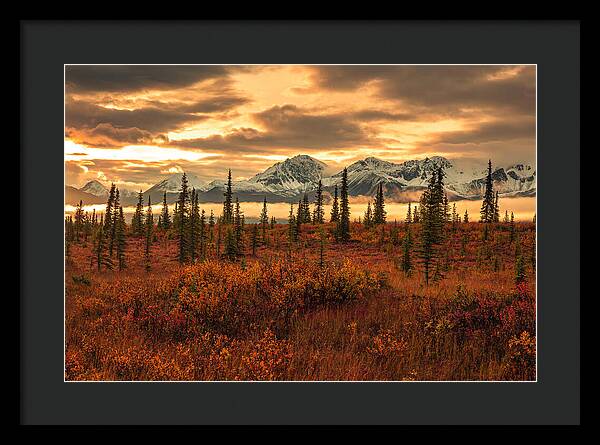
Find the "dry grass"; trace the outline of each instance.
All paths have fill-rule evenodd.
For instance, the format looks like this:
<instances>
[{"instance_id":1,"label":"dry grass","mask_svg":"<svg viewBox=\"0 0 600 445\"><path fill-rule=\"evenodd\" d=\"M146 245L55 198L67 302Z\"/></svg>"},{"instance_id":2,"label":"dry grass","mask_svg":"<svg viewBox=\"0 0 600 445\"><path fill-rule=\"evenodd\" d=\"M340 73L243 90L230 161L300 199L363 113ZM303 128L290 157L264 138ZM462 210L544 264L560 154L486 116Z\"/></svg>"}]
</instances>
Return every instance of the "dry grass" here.
<instances>
[{"instance_id":1,"label":"dry grass","mask_svg":"<svg viewBox=\"0 0 600 445\"><path fill-rule=\"evenodd\" d=\"M255 258L247 255L244 264L231 264L210 256L207 262L182 268L178 265L176 242L159 236L152 249L152 271L144 272L142 240L128 239L126 271L97 271L90 265L91 245L73 245L66 271L66 380L535 380L535 275L532 261L535 233L533 224L518 223L521 250L527 261L527 282L517 288L514 283L515 243L509 243L506 227L499 225L483 243L479 223L461 224L440 250L440 280L426 286L413 251L414 272L408 277L399 268L402 246L390 243L391 224L387 225L383 244L380 230L366 230L358 224L352 225L353 241L344 245L334 243L329 226L324 268L318 267L319 235L315 226L304 226L291 258L287 258L286 225L280 225L269 231L268 245L260 247ZM404 235L405 225L397 226L399 238Z\"/></svg>"}]
</instances>

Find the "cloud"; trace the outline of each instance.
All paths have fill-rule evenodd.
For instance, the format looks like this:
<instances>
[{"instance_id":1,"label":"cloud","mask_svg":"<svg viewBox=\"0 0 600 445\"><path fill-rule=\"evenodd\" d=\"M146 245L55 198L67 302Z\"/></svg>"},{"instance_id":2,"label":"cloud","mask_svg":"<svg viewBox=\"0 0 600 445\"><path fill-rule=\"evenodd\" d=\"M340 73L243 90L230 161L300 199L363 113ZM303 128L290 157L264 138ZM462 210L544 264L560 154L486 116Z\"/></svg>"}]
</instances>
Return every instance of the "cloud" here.
<instances>
[{"instance_id":1,"label":"cloud","mask_svg":"<svg viewBox=\"0 0 600 445\"><path fill-rule=\"evenodd\" d=\"M102 123L93 128L82 128L80 129L68 127L65 134L68 138L80 144L101 148L113 148L128 145L140 145L163 144L168 143L168 135L152 133L146 130L142 130L136 127L121 128L117 128L108 123Z\"/></svg>"},{"instance_id":2,"label":"cloud","mask_svg":"<svg viewBox=\"0 0 600 445\"><path fill-rule=\"evenodd\" d=\"M127 92L151 89L160 89L164 90L185 87L204 80L218 78L227 76L229 70L224 66L144 65L66 65L65 70L66 85L70 91L83 92L87 91L98 92Z\"/></svg>"},{"instance_id":3,"label":"cloud","mask_svg":"<svg viewBox=\"0 0 600 445\"><path fill-rule=\"evenodd\" d=\"M529 118L522 118L520 119L500 120L495 122L485 123L481 124L476 128L465 131L456 131L440 133L433 138L436 143L455 144L463 144L467 143L476 144L488 142L511 141L515 139L533 139L535 135L536 127L535 119Z\"/></svg>"},{"instance_id":4,"label":"cloud","mask_svg":"<svg viewBox=\"0 0 600 445\"><path fill-rule=\"evenodd\" d=\"M176 146L181 147L229 151L233 150L245 152L264 152L265 148L271 152L280 150L289 151L289 148L300 148L308 151L329 148L343 148L361 145L367 145L375 143L364 129L350 116L343 113L315 115L293 105L286 104L281 106L275 106L252 115L253 119L261 129L250 127L235 128L223 135L215 135L203 138L187 139L170 142Z\"/></svg>"},{"instance_id":5,"label":"cloud","mask_svg":"<svg viewBox=\"0 0 600 445\"><path fill-rule=\"evenodd\" d=\"M535 66L434 66L424 65L422 66L325 66L313 67L312 79L317 87L332 90L354 90L370 82L375 82L378 88L380 97L389 100L396 100L416 106L438 108L442 111L464 107L499 108L507 108L532 115L535 111Z\"/></svg>"},{"instance_id":6,"label":"cloud","mask_svg":"<svg viewBox=\"0 0 600 445\"><path fill-rule=\"evenodd\" d=\"M174 129L186 123L206 119L206 117L175 110L167 110L154 107L131 110L126 110L102 107L94 104L75 100L68 100L66 104L66 123L68 127L77 128L93 128L101 124L109 124L114 127L123 128L135 128L152 132L166 132Z\"/></svg>"}]
</instances>

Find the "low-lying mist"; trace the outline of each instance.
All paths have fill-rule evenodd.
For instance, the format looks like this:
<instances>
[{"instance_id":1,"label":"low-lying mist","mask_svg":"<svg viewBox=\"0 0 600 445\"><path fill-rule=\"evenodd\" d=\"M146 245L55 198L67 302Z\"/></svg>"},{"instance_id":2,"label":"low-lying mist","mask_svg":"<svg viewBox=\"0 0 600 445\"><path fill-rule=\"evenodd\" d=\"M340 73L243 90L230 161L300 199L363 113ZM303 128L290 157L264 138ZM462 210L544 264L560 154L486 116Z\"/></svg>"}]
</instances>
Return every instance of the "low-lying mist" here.
<instances>
[{"instance_id":1,"label":"low-lying mist","mask_svg":"<svg viewBox=\"0 0 600 445\"><path fill-rule=\"evenodd\" d=\"M536 211L536 197L508 197L499 199L501 220L504 216L505 211L513 212L516 221L531 221ZM481 200L462 200L450 202L450 211L455 203L457 213L462 217L467 209L470 221L478 221L481 205ZM409 204L386 202L385 206L388 222L399 221L404 221ZM269 217L274 216L279 223L287 223L290 208L290 204L284 203L268 203L268 209ZM240 207L245 216L246 222L251 223L257 221L261 212L263 204L262 202L241 202ZM367 201L364 197L356 198L350 197L350 208L352 220L362 218L367 206ZM200 203L200 208L205 210L207 219L212 209L215 218L222 213L222 203ZM104 213L105 205L97 204L84 206L84 210L91 213L94 209L98 213ZM135 210L134 206L123 207L126 219L130 221ZM156 218L161 213L162 203L152 205L152 210ZM65 215L73 215L75 211L75 206L65 205ZM331 205L325 205L325 216L329 216L331 209ZM170 212L174 211L174 205L169 205ZM297 211L297 202L294 206L294 211Z\"/></svg>"}]
</instances>

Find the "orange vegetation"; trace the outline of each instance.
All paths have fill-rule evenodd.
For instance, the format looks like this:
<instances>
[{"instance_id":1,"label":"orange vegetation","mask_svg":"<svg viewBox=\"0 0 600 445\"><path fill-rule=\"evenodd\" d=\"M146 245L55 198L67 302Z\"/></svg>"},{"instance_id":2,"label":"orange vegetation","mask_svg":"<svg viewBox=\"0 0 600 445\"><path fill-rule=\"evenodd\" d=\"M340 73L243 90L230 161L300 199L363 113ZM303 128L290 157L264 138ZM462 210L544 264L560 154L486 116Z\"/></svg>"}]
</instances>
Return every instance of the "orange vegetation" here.
<instances>
[{"instance_id":1,"label":"orange vegetation","mask_svg":"<svg viewBox=\"0 0 600 445\"><path fill-rule=\"evenodd\" d=\"M268 230L267 240L252 257L247 229L246 257L234 263L217 258L212 248L206 261L182 267L177 263L177 242L159 233L151 251L151 271L144 270L143 240L129 236L126 257L128 267L123 271L97 271L91 263L92 243L72 245L66 267L66 380L509 380L534 380L536 376L535 279L535 225L524 223L515 224L520 235L511 243L507 226L495 223L487 241L482 240L482 224L462 223L448 231L448 239L437 251L438 278L426 286L418 262L418 224L411 225L414 244L411 250L412 273L406 274L401 267L405 223L366 230L361 224L352 223L352 242L335 243L331 234L333 227L326 224L327 239L324 246L324 265L320 265L320 239L318 226L303 225L298 242L288 249L286 224ZM526 281L515 286L515 243L526 260Z\"/></svg>"}]
</instances>

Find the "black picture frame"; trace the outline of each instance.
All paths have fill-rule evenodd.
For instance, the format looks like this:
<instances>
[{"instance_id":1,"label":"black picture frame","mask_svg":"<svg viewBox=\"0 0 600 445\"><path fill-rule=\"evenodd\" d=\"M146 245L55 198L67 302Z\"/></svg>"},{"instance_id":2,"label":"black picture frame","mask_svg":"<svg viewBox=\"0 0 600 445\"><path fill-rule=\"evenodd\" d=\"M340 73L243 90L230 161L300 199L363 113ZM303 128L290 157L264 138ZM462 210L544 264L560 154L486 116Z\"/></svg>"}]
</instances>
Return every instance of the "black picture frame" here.
<instances>
[{"instance_id":1,"label":"black picture frame","mask_svg":"<svg viewBox=\"0 0 600 445\"><path fill-rule=\"evenodd\" d=\"M21 23L21 174L20 381L20 420L22 424L534 424L579 424L580 414L580 22L560 22L375 22L141 22L25 21ZM509 383L462 382L458 383L320 383L65 383L63 371L64 298L63 237L64 140L63 128L64 65L73 63L286 63L303 64L334 63L537 64L538 280L538 381ZM556 202L568 207L568 218L556 218ZM555 179L563 172L569 172L569 186ZM45 215L43 231L38 225L39 214ZM44 189L44 200L36 199Z\"/></svg>"}]
</instances>

